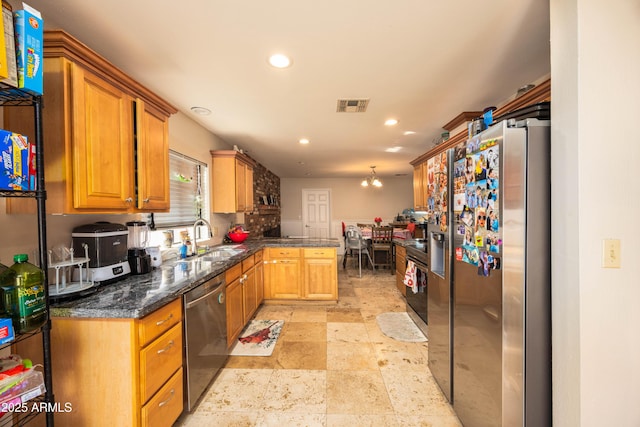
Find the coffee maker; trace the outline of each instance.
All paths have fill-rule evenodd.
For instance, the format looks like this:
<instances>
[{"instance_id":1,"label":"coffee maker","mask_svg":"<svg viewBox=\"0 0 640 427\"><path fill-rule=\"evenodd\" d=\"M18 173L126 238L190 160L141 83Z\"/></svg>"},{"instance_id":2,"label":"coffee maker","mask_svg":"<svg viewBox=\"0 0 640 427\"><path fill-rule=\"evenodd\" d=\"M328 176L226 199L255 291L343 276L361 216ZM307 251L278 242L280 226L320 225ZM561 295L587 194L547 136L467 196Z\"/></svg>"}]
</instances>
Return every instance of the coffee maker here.
<instances>
[{"instance_id":1,"label":"coffee maker","mask_svg":"<svg viewBox=\"0 0 640 427\"><path fill-rule=\"evenodd\" d=\"M151 272L151 258L146 249L149 236L149 230L147 224L142 221L131 221L126 223L128 230L128 261L132 274L143 274Z\"/></svg>"}]
</instances>

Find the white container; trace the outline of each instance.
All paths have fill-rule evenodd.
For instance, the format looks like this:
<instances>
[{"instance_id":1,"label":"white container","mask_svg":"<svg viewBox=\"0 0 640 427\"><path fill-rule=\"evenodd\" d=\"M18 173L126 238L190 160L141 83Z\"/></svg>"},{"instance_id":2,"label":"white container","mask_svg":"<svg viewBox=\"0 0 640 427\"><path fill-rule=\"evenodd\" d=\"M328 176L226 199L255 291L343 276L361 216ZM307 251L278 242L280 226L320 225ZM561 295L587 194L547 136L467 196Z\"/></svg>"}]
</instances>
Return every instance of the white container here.
<instances>
[{"instance_id":1,"label":"white container","mask_svg":"<svg viewBox=\"0 0 640 427\"><path fill-rule=\"evenodd\" d=\"M149 255L150 255L151 259L151 266L155 268L161 266L162 264L162 258L160 248L159 246L154 246L152 247L147 247L146 250Z\"/></svg>"}]
</instances>

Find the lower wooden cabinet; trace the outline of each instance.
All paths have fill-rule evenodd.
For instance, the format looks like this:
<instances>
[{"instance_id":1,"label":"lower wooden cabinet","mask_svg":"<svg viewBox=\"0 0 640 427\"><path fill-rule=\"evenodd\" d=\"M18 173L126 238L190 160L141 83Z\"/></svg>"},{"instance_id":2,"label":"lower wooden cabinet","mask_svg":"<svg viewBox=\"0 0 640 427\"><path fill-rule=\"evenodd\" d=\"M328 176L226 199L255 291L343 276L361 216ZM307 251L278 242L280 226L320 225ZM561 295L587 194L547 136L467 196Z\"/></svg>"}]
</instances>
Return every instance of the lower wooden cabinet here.
<instances>
[{"instance_id":1,"label":"lower wooden cabinet","mask_svg":"<svg viewBox=\"0 0 640 427\"><path fill-rule=\"evenodd\" d=\"M396 274L396 284L398 289L402 295L406 297L406 286L404 283L404 279L406 271L406 248L403 246L395 245L395 252Z\"/></svg>"},{"instance_id":2,"label":"lower wooden cabinet","mask_svg":"<svg viewBox=\"0 0 640 427\"><path fill-rule=\"evenodd\" d=\"M226 286L227 339L227 343L230 348L233 345L244 327L253 316L263 300L264 293L263 288L263 280L262 251L257 253L246 258L241 262L226 270L225 274ZM260 265L256 264L258 258Z\"/></svg>"},{"instance_id":3,"label":"lower wooden cabinet","mask_svg":"<svg viewBox=\"0 0 640 427\"><path fill-rule=\"evenodd\" d=\"M282 247L278 248L265 248L264 263L265 268L264 277L265 299L284 300L324 300L329 301L338 299L337 279L337 255L336 248L299 248Z\"/></svg>"},{"instance_id":4,"label":"lower wooden cabinet","mask_svg":"<svg viewBox=\"0 0 640 427\"><path fill-rule=\"evenodd\" d=\"M181 298L179 298L141 319L97 318L52 318L51 340L53 372L53 381L56 401L71 404L72 411L55 413L55 424L67 426L171 426L183 411L182 356L183 339Z\"/></svg>"}]
</instances>

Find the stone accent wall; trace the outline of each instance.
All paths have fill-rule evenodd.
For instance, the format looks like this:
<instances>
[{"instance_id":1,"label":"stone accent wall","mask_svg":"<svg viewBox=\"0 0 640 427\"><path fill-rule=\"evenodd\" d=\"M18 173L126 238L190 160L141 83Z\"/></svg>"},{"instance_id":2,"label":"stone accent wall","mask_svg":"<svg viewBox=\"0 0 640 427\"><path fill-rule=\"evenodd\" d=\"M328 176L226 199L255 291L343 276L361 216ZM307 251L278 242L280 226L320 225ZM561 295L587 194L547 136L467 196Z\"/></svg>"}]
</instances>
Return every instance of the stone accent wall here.
<instances>
[{"instance_id":1,"label":"stone accent wall","mask_svg":"<svg viewBox=\"0 0 640 427\"><path fill-rule=\"evenodd\" d=\"M280 178L267 169L259 163L255 164L253 176L254 196L254 208L253 212L249 214L245 214L245 227L256 237L263 236L264 232L275 228L279 229L281 224L280 197Z\"/></svg>"}]
</instances>

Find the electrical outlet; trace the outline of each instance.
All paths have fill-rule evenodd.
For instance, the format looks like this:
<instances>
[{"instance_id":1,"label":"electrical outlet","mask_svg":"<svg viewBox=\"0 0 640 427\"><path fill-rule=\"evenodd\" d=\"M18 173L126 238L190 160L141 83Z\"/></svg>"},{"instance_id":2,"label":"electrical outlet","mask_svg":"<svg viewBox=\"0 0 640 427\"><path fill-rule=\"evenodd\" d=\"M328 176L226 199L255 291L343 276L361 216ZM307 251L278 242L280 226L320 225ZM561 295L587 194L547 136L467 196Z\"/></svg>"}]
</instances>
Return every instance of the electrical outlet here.
<instances>
[{"instance_id":1,"label":"electrical outlet","mask_svg":"<svg viewBox=\"0 0 640 427\"><path fill-rule=\"evenodd\" d=\"M214 237L218 235L218 227L214 226L212 227L212 231L213 237Z\"/></svg>"},{"instance_id":2,"label":"electrical outlet","mask_svg":"<svg viewBox=\"0 0 640 427\"><path fill-rule=\"evenodd\" d=\"M603 242L603 268L621 268L621 260L620 239L604 239Z\"/></svg>"}]
</instances>

